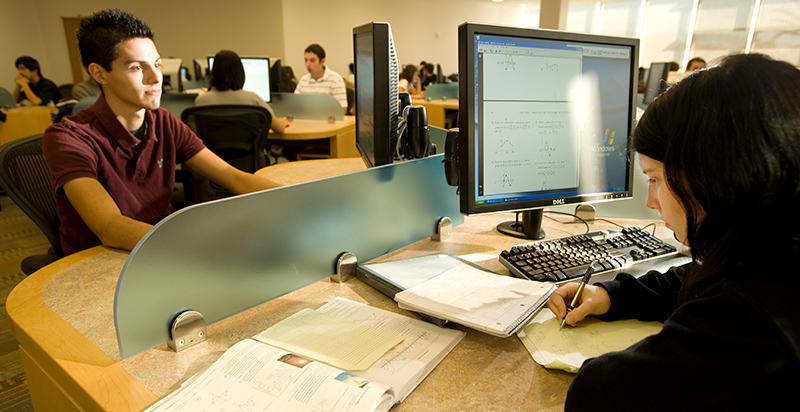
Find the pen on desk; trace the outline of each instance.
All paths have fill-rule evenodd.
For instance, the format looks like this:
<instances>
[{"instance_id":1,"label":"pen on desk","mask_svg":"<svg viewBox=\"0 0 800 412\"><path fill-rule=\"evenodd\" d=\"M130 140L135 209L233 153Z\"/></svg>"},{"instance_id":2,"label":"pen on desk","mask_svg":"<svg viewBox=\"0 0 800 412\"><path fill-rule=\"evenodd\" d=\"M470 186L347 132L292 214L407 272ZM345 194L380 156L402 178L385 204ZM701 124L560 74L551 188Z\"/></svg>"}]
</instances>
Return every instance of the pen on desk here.
<instances>
[{"instance_id":1,"label":"pen on desk","mask_svg":"<svg viewBox=\"0 0 800 412\"><path fill-rule=\"evenodd\" d=\"M568 307L559 329L560 330L564 327L566 320L566 316L575 306L580 298L583 291L590 278L594 271L595 260L589 266L586 271L572 300Z\"/></svg>"}]
</instances>

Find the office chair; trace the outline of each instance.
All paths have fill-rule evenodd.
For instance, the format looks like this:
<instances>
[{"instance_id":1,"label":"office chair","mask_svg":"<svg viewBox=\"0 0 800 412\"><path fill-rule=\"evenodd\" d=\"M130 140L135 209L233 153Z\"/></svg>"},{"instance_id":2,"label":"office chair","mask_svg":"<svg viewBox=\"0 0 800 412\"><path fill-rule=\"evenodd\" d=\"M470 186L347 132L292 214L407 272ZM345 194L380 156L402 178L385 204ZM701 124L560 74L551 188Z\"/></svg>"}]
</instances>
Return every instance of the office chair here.
<instances>
[{"instance_id":1,"label":"office chair","mask_svg":"<svg viewBox=\"0 0 800 412\"><path fill-rule=\"evenodd\" d=\"M347 106L346 115L353 115L353 108L355 100L355 90L352 88L348 87L346 88L347 100Z\"/></svg>"},{"instance_id":2,"label":"office chair","mask_svg":"<svg viewBox=\"0 0 800 412\"><path fill-rule=\"evenodd\" d=\"M252 173L270 164L264 151L272 119L272 115L266 108L249 105L210 105L192 107L184 110L181 116L182 121L192 129L210 150L235 167L246 172ZM230 192L206 179L201 178L203 190L208 196L230 195Z\"/></svg>"},{"instance_id":3,"label":"office chair","mask_svg":"<svg viewBox=\"0 0 800 412\"><path fill-rule=\"evenodd\" d=\"M27 257L21 263L21 271L27 275L63 257L60 241L59 230L60 223L57 214L55 200L50 181L49 172L42 153L42 143L43 133L7 143L0 147L0 186L21 210L27 214L47 237L51 245L49 252L45 255L35 255Z\"/></svg>"},{"instance_id":4,"label":"office chair","mask_svg":"<svg viewBox=\"0 0 800 412\"><path fill-rule=\"evenodd\" d=\"M91 96L83 98L79 101L75 105L72 109L72 113L73 115L79 111L84 109L88 107L96 101L98 97L96 96Z\"/></svg>"},{"instance_id":5,"label":"office chair","mask_svg":"<svg viewBox=\"0 0 800 412\"><path fill-rule=\"evenodd\" d=\"M11 92L4 88L0 87L0 107L8 106L10 108L16 108L17 106L16 102Z\"/></svg>"}]
</instances>

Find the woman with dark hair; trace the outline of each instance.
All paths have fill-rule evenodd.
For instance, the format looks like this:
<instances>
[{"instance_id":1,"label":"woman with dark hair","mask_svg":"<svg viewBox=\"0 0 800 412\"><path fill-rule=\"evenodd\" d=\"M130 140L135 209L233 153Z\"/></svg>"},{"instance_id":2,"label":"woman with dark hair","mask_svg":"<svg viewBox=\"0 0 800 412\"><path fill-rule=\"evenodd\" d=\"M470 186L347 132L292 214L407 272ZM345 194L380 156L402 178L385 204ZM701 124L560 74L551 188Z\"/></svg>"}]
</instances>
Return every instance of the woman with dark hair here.
<instances>
[{"instance_id":1,"label":"woman with dark hair","mask_svg":"<svg viewBox=\"0 0 800 412\"><path fill-rule=\"evenodd\" d=\"M638 278L622 273L614 280L585 287L578 306L567 314L566 305L576 293L577 284L566 284L553 293L547 307L573 327L588 315L608 320L631 318L664 322L662 331L625 349L585 361L567 393L566 411L609 411L762 410L792 404L800 373L800 312L794 302L800 282L797 264L800 260L800 114L800 71L791 65L762 55L736 55L725 58L719 65L686 77L649 106L634 132L629 149L639 157L639 165L649 179L647 206L657 210L677 239L691 248L693 262L663 273L651 272Z\"/></svg>"},{"instance_id":2,"label":"woman with dark hair","mask_svg":"<svg viewBox=\"0 0 800 412\"><path fill-rule=\"evenodd\" d=\"M288 120L284 118L277 118L269 104L254 92L244 90L245 72L239 56L234 51L222 50L215 55L213 66L210 72L209 91L197 97L195 101L195 106L233 104L261 106L269 110L272 115L271 130L277 133L283 133L288 125Z\"/></svg>"},{"instance_id":3,"label":"woman with dark hair","mask_svg":"<svg viewBox=\"0 0 800 412\"><path fill-rule=\"evenodd\" d=\"M400 75L399 86L399 92L404 93L409 93L412 98L423 98L419 85L420 83L416 66L412 64L405 65Z\"/></svg>"}]
</instances>

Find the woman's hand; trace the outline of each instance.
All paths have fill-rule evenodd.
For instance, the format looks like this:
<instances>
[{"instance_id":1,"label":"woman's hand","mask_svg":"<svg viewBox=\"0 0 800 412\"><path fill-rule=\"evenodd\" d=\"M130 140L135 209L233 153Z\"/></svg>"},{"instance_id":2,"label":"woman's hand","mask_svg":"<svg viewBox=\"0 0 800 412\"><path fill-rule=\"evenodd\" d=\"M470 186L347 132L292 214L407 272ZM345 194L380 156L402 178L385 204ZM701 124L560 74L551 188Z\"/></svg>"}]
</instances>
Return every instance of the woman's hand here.
<instances>
[{"instance_id":1,"label":"woman's hand","mask_svg":"<svg viewBox=\"0 0 800 412\"><path fill-rule=\"evenodd\" d=\"M601 315L607 313L610 308L610 297L604 288L590 285L586 285L575 307L567 315L567 307L571 302L578 288L579 283L566 283L553 292L552 292L548 301L547 306L555 315L560 322L566 314L566 323L571 326L577 326L579 322L588 316L593 315Z\"/></svg>"}]
</instances>

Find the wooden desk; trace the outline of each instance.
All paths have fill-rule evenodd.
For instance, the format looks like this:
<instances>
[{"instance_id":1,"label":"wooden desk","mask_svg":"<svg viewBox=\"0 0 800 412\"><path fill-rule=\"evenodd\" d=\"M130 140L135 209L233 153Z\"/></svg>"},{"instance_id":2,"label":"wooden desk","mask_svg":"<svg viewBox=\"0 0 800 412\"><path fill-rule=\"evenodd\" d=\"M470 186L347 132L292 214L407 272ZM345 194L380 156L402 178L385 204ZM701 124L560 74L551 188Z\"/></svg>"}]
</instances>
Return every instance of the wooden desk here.
<instances>
[{"instance_id":1,"label":"wooden desk","mask_svg":"<svg viewBox=\"0 0 800 412\"><path fill-rule=\"evenodd\" d=\"M291 120L289 126L283 134L270 132L269 137L270 140L283 141L287 144L295 144L314 140L327 139L328 143L327 148L329 158L360 157L355 145L355 116L345 116L344 121L336 121L332 123L325 120L315 120L297 119Z\"/></svg>"},{"instance_id":2,"label":"wooden desk","mask_svg":"<svg viewBox=\"0 0 800 412\"><path fill-rule=\"evenodd\" d=\"M434 126L442 128L446 128L446 113L448 110L457 112L459 108L459 103L457 99L432 100L428 101L419 99L413 101L413 104L426 107L426 109L428 120L428 125ZM457 127L457 125L449 125L452 127Z\"/></svg>"},{"instance_id":3,"label":"wooden desk","mask_svg":"<svg viewBox=\"0 0 800 412\"><path fill-rule=\"evenodd\" d=\"M307 160L270 165L255 172L256 175L265 178L282 185L287 185L296 184L362 170L366 168L363 159L359 157L352 157L348 158Z\"/></svg>"},{"instance_id":4,"label":"wooden desk","mask_svg":"<svg viewBox=\"0 0 800 412\"><path fill-rule=\"evenodd\" d=\"M316 308L338 296L410 316L414 315L399 308L393 301L355 278L339 285L326 279L208 326L208 341L178 353L173 352L164 344L124 360L119 357L113 323L113 298L119 272L128 253L103 247L96 247L67 257L29 276L14 289L7 300L7 310L19 343L32 400L37 411L139 411L176 388L183 381L212 363L230 346L263 330L303 308ZM454 411L525 410L548 411L562 410L567 388L574 376L565 372L545 369L534 362L517 337L499 338L453 324L467 335L427 378L394 411ZM493 228L498 222L512 218L512 213L467 217L464 224L454 228L452 237L442 242L426 239L376 259L382 261L442 253L482 255L485 260L477 259L479 264L497 273L509 273L496 259L500 251L522 242L518 239L500 235ZM549 237L560 237L584 231L583 225L557 223L547 218L543 221ZM670 232L659 222L657 235L664 239L671 238ZM643 225L650 222L631 220L615 220L622 225ZM591 230L615 228L608 223L597 222Z\"/></svg>"},{"instance_id":5,"label":"wooden desk","mask_svg":"<svg viewBox=\"0 0 800 412\"><path fill-rule=\"evenodd\" d=\"M0 144L4 144L14 140L42 133L52 124L52 114L54 109L46 106L33 106L31 107L20 107L12 109L2 110L7 116L6 122L0 122Z\"/></svg>"}]
</instances>

